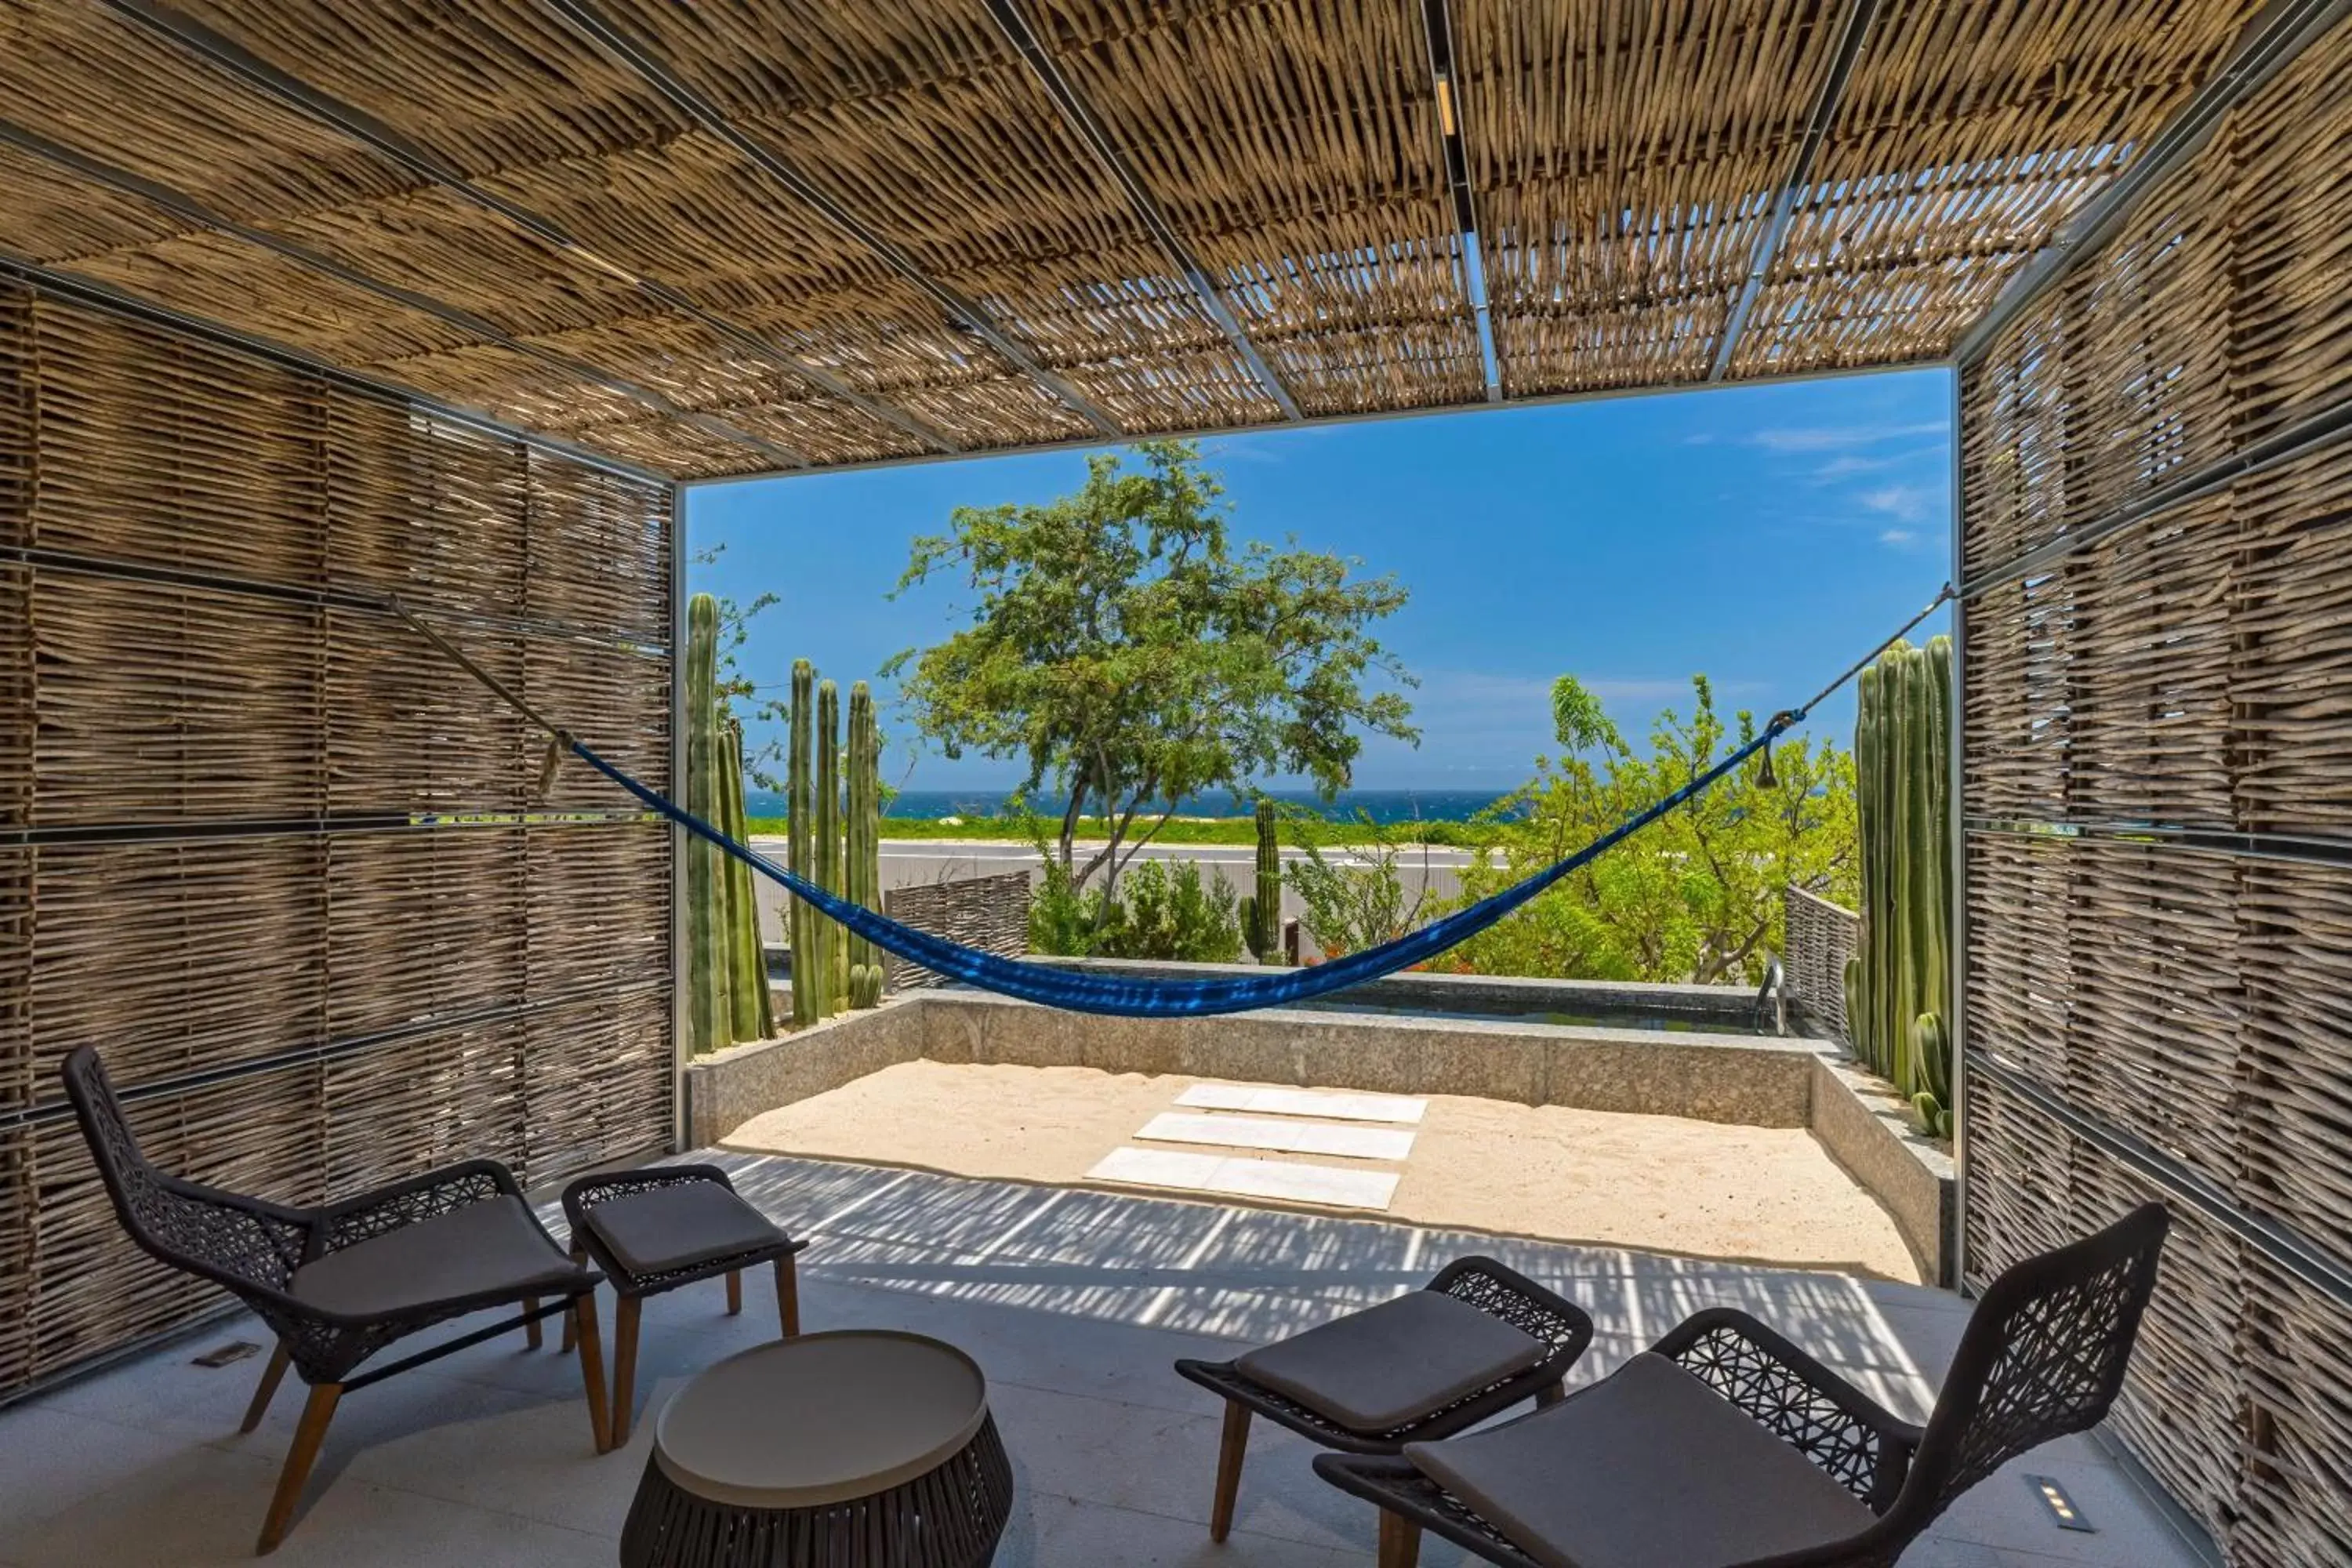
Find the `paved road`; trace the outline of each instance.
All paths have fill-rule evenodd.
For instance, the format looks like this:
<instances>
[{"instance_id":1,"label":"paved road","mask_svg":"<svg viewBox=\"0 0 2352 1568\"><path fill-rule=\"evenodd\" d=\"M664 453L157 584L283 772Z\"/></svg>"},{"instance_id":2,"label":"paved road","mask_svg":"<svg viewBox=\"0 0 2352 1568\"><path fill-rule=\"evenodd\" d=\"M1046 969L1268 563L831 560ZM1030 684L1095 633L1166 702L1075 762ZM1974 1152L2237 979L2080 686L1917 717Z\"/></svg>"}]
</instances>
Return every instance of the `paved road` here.
<instances>
[{"instance_id":1,"label":"paved road","mask_svg":"<svg viewBox=\"0 0 2352 1568\"><path fill-rule=\"evenodd\" d=\"M893 839L879 845L883 890L1041 868L1039 857L1026 845L998 842ZM1254 874L1255 848L1251 846L1149 845L1140 854L1160 860L1189 859L1201 866L1204 875L1218 874L1238 892L1247 891ZM1422 889L1424 863L1431 898L1448 900L1459 892L1459 871L1471 858L1461 849L1433 848L1400 853L1397 863L1408 900ZM757 879L765 940L782 941L776 911L782 893L772 882ZM755 837L754 846L781 861L787 848L782 837ZM1283 915L1287 920L1304 912L1294 890L1286 885ZM1334 849L1325 855L1336 864L1369 864L1365 857ZM1286 862L1304 858L1300 851L1284 849Z\"/></svg>"}]
</instances>

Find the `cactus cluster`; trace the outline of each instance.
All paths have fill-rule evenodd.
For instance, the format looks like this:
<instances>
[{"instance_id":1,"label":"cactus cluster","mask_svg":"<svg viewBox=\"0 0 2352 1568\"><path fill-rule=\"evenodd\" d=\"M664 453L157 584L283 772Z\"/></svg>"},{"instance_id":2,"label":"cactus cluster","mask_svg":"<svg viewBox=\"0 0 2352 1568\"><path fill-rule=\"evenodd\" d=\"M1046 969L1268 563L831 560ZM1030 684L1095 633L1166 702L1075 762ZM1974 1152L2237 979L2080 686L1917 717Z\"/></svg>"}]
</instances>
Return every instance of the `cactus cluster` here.
<instances>
[{"instance_id":1,"label":"cactus cluster","mask_svg":"<svg viewBox=\"0 0 2352 1568\"><path fill-rule=\"evenodd\" d=\"M686 844L688 954L687 981L690 1047L698 1054L740 1040L764 1038L774 1030L750 868L698 837ZM688 605L686 686L688 805L694 814L740 841L745 832L740 727L725 716L718 679L719 607L710 595L697 595Z\"/></svg>"},{"instance_id":2,"label":"cactus cluster","mask_svg":"<svg viewBox=\"0 0 2352 1568\"><path fill-rule=\"evenodd\" d=\"M879 808L879 733L869 688L861 680L852 685L849 700L846 767L845 852L846 857L845 892L852 901L877 910L880 904L878 832ZM884 978L883 960L870 941L852 934L847 942L847 995L850 1007L866 1009L880 1003Z\"/></svg>"},{"instance_id":3,"label":"cactus cluster","mask_svg":"<svg viewBox=\"0 0 2352 1568\"><path fill-rule=\"evenodd\" d=\"M1854 752L1861 855L1863 937L1844 975L1848 1033L1861 1058L1908 1098L1924 1129L1948 1137L1950 1128L1951 1060L1948 1018L1950 991L1950 642L1937 636L1922 649L1899 641L1862 674Z\"/></svg>"},{"instance_id":4,"label":"cactus cluster","mask_svg":"<svg viewBox=\"0 0 2352 1568\"><path fill-rule=\"evenodd\" d=\"M1272 801L1261 798L1255 807L1256 856L1255 890L1240 899L1239 914L1244 942L1255 959L1262 964L1279 963L1281 954L1282 873L1276 831L1276 810Z\"/></svg>"},{"instance_id":5,"label":"cactus cluster","mask_svg":"<svg viewBox=\"0 0 2352 1568\"><path fill-rule=\"evenodd\" d=\"M869 691L863 681L852 686L849 703L847 748L845 755L838 688L830 680L820 680L805 658L792 668L788 773L789 858L792 869L824 889L870 908L878 908L879 737ZM848 1007L871 1007L881 1001L883 965L872 944L852 935L798 900L792 900L788 917L793 955L793 1008L794 1027L804 1026Z\"/></svg>"}]
</instances>

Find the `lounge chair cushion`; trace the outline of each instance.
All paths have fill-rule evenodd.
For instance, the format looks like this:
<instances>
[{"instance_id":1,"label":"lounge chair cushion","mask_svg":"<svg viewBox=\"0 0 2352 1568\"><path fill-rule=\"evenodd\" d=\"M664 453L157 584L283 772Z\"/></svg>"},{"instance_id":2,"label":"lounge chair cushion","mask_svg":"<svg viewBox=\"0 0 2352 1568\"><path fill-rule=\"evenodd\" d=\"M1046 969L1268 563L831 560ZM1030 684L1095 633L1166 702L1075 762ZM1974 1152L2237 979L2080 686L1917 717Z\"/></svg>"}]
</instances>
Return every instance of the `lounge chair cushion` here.
<instances>
[{"instance_id":1,"label":"lounge chair cushion","mask_svg":"<svg viewBox=\"0 0 2352 1568\"><path fill-rule=\"evenodd\" d=\"M723 1184L712 1181L691 1181L625 1194L594 1205L584 1218L616 1263L636 1278L657 1275L785 1244L786 1235Z\"/></svg>"},{"instance_id":2,"label":"lounge chair cushion","mask_svg":"<svg viewBox=\"0 0 2352 1568\"><path fill-rule=\"evenodd\" d=\"M1545 1410L1493 1428L1443 1441L1405 1445L1403 1457L1547 1568L1715 1568L1835 1541L1868 1527L1876 1518L1859 1500L1796 1451L1668 1358L1643 1352L1608 1378Z\"/></svg>"},{"instance_id":3,"label":"lounge chair cushion","mask_svg":"<svg viewBox=\"0 0 2352 1568\"><path fill-rule=\"evenodd\" d=\"M1350 1432L1369 1436L1390 1433L1538 1363L1551 1350L1546 1342L1447 1293L1418 1289L1239 1357L1235 1366L1243 1375L1306 1406Z\"/></svg>"},{"instance_id":4,"label":"lounge chair cushion","mask_svg":"<svg viewBox=\"0 0 2352 1568\"><path fill-rule=\"evenodd\" d=\"M298 1268L290 1283L295 1298L320 1310L359 1318L389 1318L415 1308L496 1291L518 1299L542 1286L551 1291L578 1280L581 1271L552 1241L520 1199L502 1194L346 1247Z\"/></svg>"}]
</instances>

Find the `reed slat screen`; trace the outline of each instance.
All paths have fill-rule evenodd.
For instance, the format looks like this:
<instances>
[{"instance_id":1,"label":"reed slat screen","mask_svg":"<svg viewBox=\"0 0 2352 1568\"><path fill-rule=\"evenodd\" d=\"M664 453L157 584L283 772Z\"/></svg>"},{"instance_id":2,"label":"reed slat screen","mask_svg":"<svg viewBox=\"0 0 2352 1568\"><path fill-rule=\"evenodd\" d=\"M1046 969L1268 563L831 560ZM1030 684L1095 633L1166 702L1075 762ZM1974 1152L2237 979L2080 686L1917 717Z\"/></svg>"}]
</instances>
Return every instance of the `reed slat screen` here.
<instances>
[{"instance_id":1,"label":"reed slat screen","mask_svg":"<svg viewBox=\"0 0 2352 1568\"><path fill-rule=\"evenodd\" d=\"M905 0L596 1L593 24L543 0L325 5L311 0L182 0L168 9L0 0L0 117L28 134L0 144L5 249L685 479L1091 439L1337 417L1935 360L2212 72L2264 0L1881 0L1839 79L1849 0ZM216 61L193 26L303 84L310 95L273 94Z\"/></svg>"},{"instance_id":2,"label":"reed slat screen","mask_svg":"<svg viewBox=\"0 0 2352 1568\"><path fill-rule=\"evenodd\" d=\"M417 414L226 346L0 281L0 1396L208 1309L224 1299L136 1254L122 1238L64 1101L57 1067L79 1044L100 1047L159 1163L236 1190L305 1203L464 1157L504 1158L534 1182L667 1143L671 1134L669 836L575 767L538 796L541 744L513 715L397 623L352 601L396 593L447 624L486 666L660 788L668 780L669 489Z\"/></svg>"},{"instance_id":3,"label":"reed slat screen","mask_svg":"<svg viewBox=\"0 0 2352 1568\"><path fill-rule=\"evenodd\" d=\"M2322 418L2352 387L2352 26L2339 24L2227 117L2212 138L1962 374L1963 556L1971 579L2002 581L1965 608L1964 810L1969 818L1967 1039L2059 1103L1977 1072L1967 1091L1969 1273L1976 1283L2030 1251L2085 1232L2153 1191L2102 1131L2140 1140L2176 1186L2209 1193L2210 1212L2185 1203L2118 1423L2133 1447L2248 1568L2352 1563L2352 1316L2322 1282L2352 1258L2352 439ZM2121 509L2270 440L2281 454L2122 529L2097 529ZM2002 565L2082 530L2076 550L2019 576ZM2284 1237L2291 1258L2222 1224L2233 1212Z\"/></svg>"}]
</instances>

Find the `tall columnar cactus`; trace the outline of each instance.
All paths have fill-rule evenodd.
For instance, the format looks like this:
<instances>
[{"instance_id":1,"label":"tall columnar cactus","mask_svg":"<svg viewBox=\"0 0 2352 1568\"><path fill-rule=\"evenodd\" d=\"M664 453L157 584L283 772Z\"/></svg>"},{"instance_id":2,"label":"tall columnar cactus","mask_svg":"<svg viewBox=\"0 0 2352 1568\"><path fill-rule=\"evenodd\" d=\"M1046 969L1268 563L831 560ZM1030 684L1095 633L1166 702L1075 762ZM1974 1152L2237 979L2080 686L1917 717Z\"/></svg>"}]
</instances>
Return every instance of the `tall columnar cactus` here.
<instances>
[{"instance_id":1,"label":"tall columnar cactus","mask_svg":"<svg viewBox=\"0 0 2352 1568\"><path fill-rule=\"evenodd\" d=\"M1939 636L1921 649L1898 642L1862 676L1855 745L1864 933L1861 948L1849 963L1845 987L1849 1032L1863 1060L1895 1084L1930 1130L1948 1129L1950 1089L1949 1005L1950 823L1949 807L1950 644Z\"/></svg>"},{"instance_id":2,"label":"tall columnar cactus","mask_svg":"<svg viewBox=\"0 0 2352 1568\"><path fill-rule=\"evenodd\" d=\"M727 928L732 939L730 950L730 995L733 1039L738 1040L765 1039L774 1033L772 1005L760 931L755 882L749 864L729 855L720 861L727 877ZM749 842L743 786L742 732L740 721L730 719L721 731L724 754L720 770L724 798L720 827L738 843Z\"/></svg>"},{"instance_id":3,"label":"tall columnar cactus","mask_svg":"<svg viewBox=\"0 0 2352 1568\"><path fill-rule=\"evenodd\" d=\"M843 893L843 858L840 828L840 724L838 689L832 680L819 680L816 696L815 796L814 816L815 881L825 892ZM830 1016L839 1010L842 993L846 990L846 933L830 920L818 915L812 920L815 936L813 971L819 978L819 1016Z\"/></svg>"},{"instance_id":4,"label":"tall columnar cactus","mask_svg":"<svg viewBox=\"0 0 2352 1568\"><path fill-rule=\"evenodd\" d=\"M796 660L791 672L791 721L788 757L788 852L790 867L796 875L812 881L819 880L814 817L815 789L812 768L814 728L814 668L808 660ZM826 922L802 900L793 898L789 904L789 937L792 953L793 1026L805 1027L824 1016L824 971L818 962L819 929Z\"/></svg>"},{"instance_id":5,"label":"tall columnar cactus","mask_svg":"<svg viewBox=\"0 0 2352 1568\"><path fill-rule=\"evenodd\" d=\"M846 895L854 901L872 910L880 909L878 848L879 781L879 737L869 687L861 680L851 687L848 711L846 812L845 839ZM852 935L849 939L848 1002L853 1008L876 1006L881 999L884 973L881 955L868 940Z\"/></svg>"},{"instance_id":6,"label":"tall columnar cactus","mask_svg":"<svg viewBox=\"0 0 2352 1568\"><path fill-rule=\"evenodd\" d=\"M1241 900L1240 915L1244 941L1253 956L1261 963L1276 963L1281 950L1282 876L1275 810L1272 801L1261 798L1255 807L1256 856L1255 890Z\"/></svg>"},{"instance_id":7,"label":"tall columnar cactus","mask_svg":"<svg viewBox=\"0 0 2352 1568\"><path fill-rule=\"evenodd\" d=\"M688 957L687 974L689 1047L698 1054L730 1042L730 950L725 921L725 873L718 849L697 837L687 841ZM706 821L715 817L720 797L721 746L718 731L716 678L718 606L711 595L697 594L688 605L686 688L688 806Z\"/></svg>"}]
</instances>

